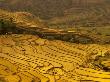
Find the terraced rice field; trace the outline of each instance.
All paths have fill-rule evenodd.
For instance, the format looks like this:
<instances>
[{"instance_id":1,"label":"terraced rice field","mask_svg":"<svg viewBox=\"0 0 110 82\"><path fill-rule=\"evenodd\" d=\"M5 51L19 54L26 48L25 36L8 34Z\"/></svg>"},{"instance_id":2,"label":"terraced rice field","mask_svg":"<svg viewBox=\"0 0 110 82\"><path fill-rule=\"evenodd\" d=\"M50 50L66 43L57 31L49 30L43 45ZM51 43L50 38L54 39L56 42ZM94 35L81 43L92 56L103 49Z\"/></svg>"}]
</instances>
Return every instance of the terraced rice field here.
<instances>
[{"instance_id":1,"label":"terraced rice field","mask_svg":"<svg viewBox=\"0 0 110 82\"><path fill-rule=\"evenodd\" d=\"M109 57L110 53L110 45L87 44L80 44L72 43L56 40L52 40L42 39L37 36L21 34L14 34L10 35L0 35L0 81L5 82L110 82L110 74L109 69L110 65L110 61ZM108 70L106 71L103 66L105 66Z\"/></svg>"}]
</instances>

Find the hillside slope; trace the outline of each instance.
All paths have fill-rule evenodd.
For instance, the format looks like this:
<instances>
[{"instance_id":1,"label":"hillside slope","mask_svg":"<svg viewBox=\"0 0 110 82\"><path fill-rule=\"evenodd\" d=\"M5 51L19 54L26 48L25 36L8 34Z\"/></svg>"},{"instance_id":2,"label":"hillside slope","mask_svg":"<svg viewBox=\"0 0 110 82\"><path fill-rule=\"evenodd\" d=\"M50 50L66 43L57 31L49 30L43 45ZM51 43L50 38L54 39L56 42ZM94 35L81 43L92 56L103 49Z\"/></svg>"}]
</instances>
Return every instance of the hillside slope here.
<instances>
[{"instance_id":1,"label":"hillside slope","mask_svg":"<svg viewBox=\"0 0 110 82\"><path fill-rule=\"evenodd\" d=\"M1 31L0 32L7 31L4 33L9 32L9 30L12 32L23 33L24 30L26 33L30 33L28 32L33 33L31 32L36 33L41 33L44 32L42 33L49 32L51 33L52 32L55 33L53 32L57 33L57 30L59 33L59 30L51 29L49 29L47 25L43 22L44 21L39 18L27 12L9 12L5 10L0 10L1 14L0 12L0 18L1 28L0 26Z\"/></svg>"},{"instance_id":2,"label":"hillside slope","mask_svg":"<svg viewBox=\"0 0 110 82\"><path fill-rule=\"evenodd\" d=\"M79 8L86 7L88 9L86 6L89 5L93 6L97 8L97 5L104 5L104 4L109 2L109 0L53 0L55 1L51 0L44 0L46 1L42 0L10 0L12 1L8 0L3 0L5 1L1 1L0 4L0 8L6 9L14 11L24 11L29 12L36 15L36 16L40 16L40 18L51 18L64 15L65 14L63 14L65 10L71 9L73 6L73 8L76 7L81 7Z\"/></svg>"},{"instance_id":3,"label":"hillside slope","mask_svg":"<svg viewBox=\"0 0 110 82\"><path fill-rule=\"evenodd\" d=\"M100 28L100 30L97 28L90 28L86 29L88 28L79 29L79 30L76 28L75 27L72 31L72 29L68 29L68 30L62 28L60 29L56 28L52 28L52 29L48 27L48 26L44 21L29 13L25 12L10 12L2 10L0 10L1 14L0 12L0 34L10 34L14 33L19 34L29 34L38 35L42 38L44 38L54 40L54 39L66 41L70 42L81 43L99 43L103 44L110 43L110 40L109 27L107 28L105 27L105 29L107 31L103 31L102 33L101 29L103 30L104 28ZM94 31L95 30L97 31Z\"/></svg>"},{"instance_id":4,"label":"hillside slope","mask_svg":"<svg viewBox=\"0 0 110 82\"><path fill-rule=\"evenodd\" d=\"M110 57L110 45L87 44L74 44L66 42L54 40L55 41L50 41L46 39L42 39L36 36L31 35L15 34L13 35L0 35L0 50L1 48L0 55L0 81L11 82L78 82L80 81L87 82L88 80L94 82L94 81L103 82L110 82Z\"/></svg>"}]
</instances>

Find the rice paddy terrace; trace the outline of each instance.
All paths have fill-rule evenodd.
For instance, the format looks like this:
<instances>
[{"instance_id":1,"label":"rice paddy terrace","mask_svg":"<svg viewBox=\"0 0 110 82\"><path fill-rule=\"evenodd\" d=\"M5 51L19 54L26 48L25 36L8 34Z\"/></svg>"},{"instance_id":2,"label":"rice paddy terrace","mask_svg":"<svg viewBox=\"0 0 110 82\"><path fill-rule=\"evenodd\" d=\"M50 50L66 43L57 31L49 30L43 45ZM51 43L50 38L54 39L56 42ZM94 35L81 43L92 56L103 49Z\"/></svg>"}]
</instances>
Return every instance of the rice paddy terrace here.
<instances>
[{"instance_id":1,"label":"rice paddy terrace","mask_svg":"<svg viewBox=\"0 0 110 82\"><path fill-rule=\"evenodd\" d=\"M55 41L50 41L46 39L42 39L36 36L30 35L25 35L21 34L21 35L14 34L12 35L0 35L0 80L4 80L4 82L105 82L110 82L110 74L109 70L110 66L110 61L109 57L110 53L110 46L108 45L87 44L88 45L83 44L79 44L71 43L61 41L53 40Z\"/></svg>"},{"instance_id":2,"label":"rice paddy terrace","mask_svg":"<svg viewBox=\"0 0 110 82\"><path fill-rule=\"evenodd\" d=\"M72 43L68 42L59 40L52 40L44 39L40 37L36 34L26 33L18 33L23 30L23 29L27 31L27 29L31 31L31 32L35 32L39 29L43 32L53 33L54 34L59 33L61 36L62 31L59 31L54 29L52 30L48 28L42 27L42 24L40 25L34 22L32 22L26 21L29 19L24 20L25 18L23 14L23 20L21 19L22 17L15 18L18 17L14 14L10 13L7 14L3 12L1 14L0 12L0 17L6 21L10 22L15 21L13 22L16 26L16 28L24 28L15 34L18 29L14 29L14 33L9 34L5 33L0 35L0 82L110 82L110 44L101 45L97 44L90 44ZM19 22L22 21L22 24ZM28 22L30 23L28 26ZM29 29L32 28L33 30ZM12 17L12 19L9 18ZM13 20L17 19L16 20L16 21ZM12 16L15 15L14 17ZM5 19L10 19L8 20ZM2 29L1 32L3 31Z\"/></svg>"}]
</instances>

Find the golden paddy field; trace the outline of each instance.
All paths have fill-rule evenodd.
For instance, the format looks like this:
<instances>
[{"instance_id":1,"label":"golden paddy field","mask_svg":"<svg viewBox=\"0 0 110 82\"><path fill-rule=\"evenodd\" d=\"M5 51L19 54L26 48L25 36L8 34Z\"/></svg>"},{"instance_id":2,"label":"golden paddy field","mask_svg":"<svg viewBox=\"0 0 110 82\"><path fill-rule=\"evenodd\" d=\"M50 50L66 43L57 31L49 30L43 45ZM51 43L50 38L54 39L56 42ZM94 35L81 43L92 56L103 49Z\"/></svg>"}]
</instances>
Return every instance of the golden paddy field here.
<instances>
[{"instance_id":1,"label":"golden paddy field","mask_svg":"<svg viewBox=\"0 0 110 82\"><path fill-rule=\"evenodd\" d=\"M110 57L110 45L88 44L80 44L72 43L56 40L52 40L42 39L37 36L21 34L13 34L11 35L0 35L0 82L110 82Z\"/></svg>"}]
</instances>

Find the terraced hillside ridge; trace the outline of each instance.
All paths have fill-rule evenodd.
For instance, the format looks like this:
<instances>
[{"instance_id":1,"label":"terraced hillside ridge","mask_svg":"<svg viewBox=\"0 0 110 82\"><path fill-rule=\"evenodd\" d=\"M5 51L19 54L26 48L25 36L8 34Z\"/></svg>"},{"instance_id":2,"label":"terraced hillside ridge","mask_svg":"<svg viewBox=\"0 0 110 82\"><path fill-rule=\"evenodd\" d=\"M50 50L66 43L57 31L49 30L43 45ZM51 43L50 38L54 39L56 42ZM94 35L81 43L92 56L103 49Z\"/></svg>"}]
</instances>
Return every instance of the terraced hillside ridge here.
<instances>
[{"instance_id":1,"label":"terraced hillside ridge","mask_svg":"<svg viewBox=\"0 0 110 82\"><path fill-rule=\"evenodd\" d=\"M29 35L29 31L35 33L42 33L40 34L44 33L48 33L52 34L50 33L57 34L63 34L63 30L53 29L48 28L48 26L43 22L44 21L31 14L27 12L10 12L0 9L0 13L1 11L0 16L0 24L2 21L3 25L0 26L1 29L0 30L1 33L3 28L3 30L7 30L7 32L9 32L8 28L9 29L13 32L13 31L17 31L17 30L19 31L16 33L20 33L20 31L24 30L26 32L27 30ZM22 29L20 30L17 29Z\"/></svg>"},{"instance_id":2,"label":"terraced hillside ridge","mask_svg":"<svg viewBox=\"0 0 110 82\"><path fill-rule=\"evenodd\" d=\"M31 14L26 12L10 12L3 10L0 9L0 20L3 22L7 22L9 26L11 23L15 29L15 27L16 27L23 30L24 28L24 30L28 30L33 31L34 30L36 32L49 30L53 31L52 30L47 28L47 27L43 22L42 20ZM4 29L6 29L9 27L7 26L8 27ZM13 28L12 29L13 31Z\"/></svg>"},{"instance_id":3,"label":"terraced hillside ridge","mask_svg":"<svg viewBox=\"0 0 110 82\"><path fill-rule=\"evenodd\" d=\"M102 37L103 36L97 36L93 34L88 34L87 32L83 33L82 34L82 29L81 31L77 31L77 29L73 30L69 29L71 30L60 29L56 28L50 28L42 21L44 20L39 19L35 16L29 13L25 12L9 12L4 10L0 10L1 14L0 12L0 34L11 34L9 33L13 34L12 33L16 34L14 33L19 34L24 34L22 33L29 34L38 35L42 38L50 39L54 40L55 39L71 42L80 43L104 43L108 42L109 44L109 35L107 38L104 36L103 37L104 37L107 39L102 40Z\"/></svg>"},{"instance_id":4,"label":"terraced hillside ridge","mask_svg":"<svg viewBox=\"0 0 110 82\"><path fill-rule=\"evenodd\" d=\"M46 39L42 39L38 37L33 35L17 34L13 34L11 35L0 35L0 81L7 82L110 82L110 45L87 44L78 44L66 42L61 41L57 40L50 41Z\"/></svg>"},{"instance_id":5,"label":"terraced hillside ridge","mask_svg":"<svg viewBox=\"0 0 110 82\"><path fill-rule=\"evenodd\" d=\"M52 29L48 28L48 26L43 23L42 24L42 20L40 23L40 18L38 21L37 17L36 17L29 13L25 12L10 12L2 10L0 10L1 14L0 12L0 33L2 34L11 33L15 33L19 34L22 33L20 34L24 33L27 34L25 33L29 34L29 33L31 34L38 35L43 38L51 39L53 36L53 39L57 39L69 41L71 38L72 40L72 36L73 38L75 34L76 37L76 35L80 36L81 34L74 31L73 33L69 33L68 31L64 31L63 29Z\"/></svg>"},{"instance_id":6,"label":"terraced hillside ridge","mask_svg":"<svg viewBox=\"0 0 110 82\"><path fill-rule=\"evenodd\" d=\"M0 34L4 34L9 33L9 34L11 33L15 33L19 34L22 33L20 34L24 33L27 34L25 33L30 34L36 34L42 37L46 37L43 35L48 35L48 34L53 36L54 35L63 35L66 33L62 31L64 30L54 29L47 28L49 27L43 22L44 21L31 14L26 12L10 12L3 10L0 9L0 13L1 11L0 16Z\"/></svg>"}]
</instances>

